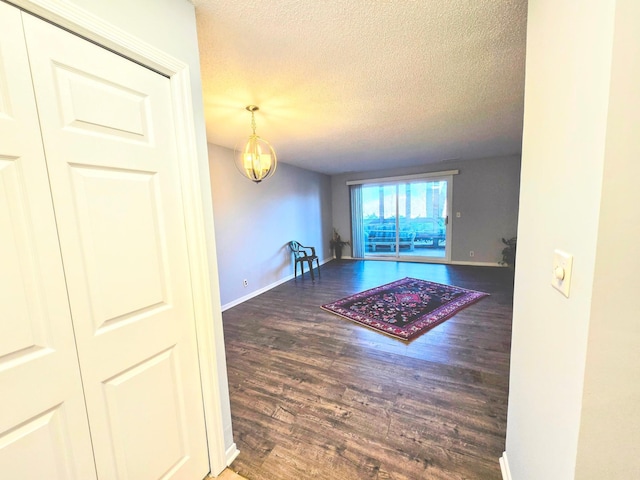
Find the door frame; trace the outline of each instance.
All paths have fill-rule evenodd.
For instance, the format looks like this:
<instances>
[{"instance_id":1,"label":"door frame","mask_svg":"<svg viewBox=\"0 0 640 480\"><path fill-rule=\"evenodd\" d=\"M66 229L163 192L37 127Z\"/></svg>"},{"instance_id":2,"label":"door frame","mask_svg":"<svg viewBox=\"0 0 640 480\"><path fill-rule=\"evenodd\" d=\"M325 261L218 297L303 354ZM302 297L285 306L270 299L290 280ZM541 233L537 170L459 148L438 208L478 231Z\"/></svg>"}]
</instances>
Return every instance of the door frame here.
<instances>
[{"instance_id":1,"label":"door frame","mask_svg":"<svg viewBox=\"0 0 640 480\"><path fill-rule=\"evenodd\" d=\"M224 367L224 353L220 361L217 352L224 352L221 309L213 307L211 282L202 196L199 178L197 144L193 112L189 68L187 64L137 38L79 7L59 0L7 0L5 1L132 60L169 78L179 161L180 179L193 299L198 352L209 457L210 472L217 476L239 453L235 443L225 451L224 438L224 427L219 369Z\"/></svg>"}]
</instances>

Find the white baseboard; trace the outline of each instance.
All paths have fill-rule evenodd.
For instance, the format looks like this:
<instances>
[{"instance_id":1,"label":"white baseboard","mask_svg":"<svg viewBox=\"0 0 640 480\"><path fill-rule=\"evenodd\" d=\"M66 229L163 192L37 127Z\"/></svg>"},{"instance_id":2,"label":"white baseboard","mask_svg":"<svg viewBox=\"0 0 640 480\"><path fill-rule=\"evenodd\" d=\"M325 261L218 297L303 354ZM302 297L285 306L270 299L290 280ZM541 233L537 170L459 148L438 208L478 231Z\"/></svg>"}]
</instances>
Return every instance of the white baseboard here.
<instances>
[{"instance_id":1,"label":"white baseboard","mask_svg":"<svg viewBox=\"0 0 640 480\"><path fill-rule=\"evenodd\" d=\"M226 449L225 455L226 463L226 467L229 467L234 460L236 459L240 452L234 442L230 447ZM226 469L220 472L212 472L205 478L210 479L217 478L223 474Z\"/></svg>"},{"instance_id":2,"label":"white baseboard","mask_svg":"<svg viewBox=\"0 0 640 480\"><path fill-rule=\"evenodd\" d=\"M455 260L448 261L445 259L434 257L415 257L410 261L416 261L424 263L470 266L485 266L506 268L506 265L502 265L497 262L484 262L462 261L453 261ZM373 257L359 258L355 260L392 261L398 261L398 258L390 256L388 257L381 256L379 257ZM353 257L347 256L343 256L342 259L354 259Z\"/></svg>"},{"instance_id":3,"label":"white baseboard","mask_svg":"<svg viewBox=\"0 0 640 480\"><path fill-rule=\"evenodd\" d=\"M293 273L275 282L260 289L254 291L244 296L238 298L226 304L222 305L221 309L223 312L229 309L253 298L273 288L294 278Z\"/></svg>"},{"instance_id":4,"label":"white baseboard","mask_svg":"<svg viewBox=\"0 0 640 480\"><path fill-rule=\"evenodd\" d=\"M453 265L475 266L486 266L497 267L506 268L506 267L496 262L481 262L461 261L451 261L450 264Z\"/></svg>"},{"instance_id":5,"label":"white baseboard","mask_svg":"<svg viewBox=\"0 0 640 480\"><path fill-rule=\"evenodd\" d=\"M512 478L509 467L506 450L502 456L499 460L503 480L512 480Z\"/></svg>"},{"instance_id":6,"label":"white baseboard","mask_svg":"<svg viewBox=\"0 0 640 480\"><path fill-rule=\"evenodd\" d=\"M240 452L237 448L236 444L234 443L225 451L226 465L229 466L236 459Z\"/></svg>"},{"instance_id":7,"label":"white baseboard","mask_svg":"<svg viewBox=\"0 0 640 480\"><path fill-rule=\"evenodd\" d=\"M275 282L257 290L253 291L245 296L241 297L221 306L221 309L223 312L229 309L253 298L274 288L281 284L286 282L294 278L295 276L293 273ZM322 260L319 265L322 265L334 259L332 258ZM315 269L317 270L317 266Z\"/></svg>"}]
</instances>

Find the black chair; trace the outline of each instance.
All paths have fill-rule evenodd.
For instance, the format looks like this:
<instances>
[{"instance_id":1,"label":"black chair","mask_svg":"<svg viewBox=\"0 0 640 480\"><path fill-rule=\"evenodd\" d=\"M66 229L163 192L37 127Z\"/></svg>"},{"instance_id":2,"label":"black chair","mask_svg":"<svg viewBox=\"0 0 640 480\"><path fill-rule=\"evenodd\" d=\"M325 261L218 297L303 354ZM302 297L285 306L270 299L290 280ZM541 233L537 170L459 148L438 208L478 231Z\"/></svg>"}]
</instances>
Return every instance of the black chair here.
<instances>
[{"instance_id":1,"label":"black chair","mask_svg":"<svg viewBox=\"0 0 640 480\"><path fill-rule=\"evenodd\" d=\"M297 267L299 262L301 266L301 276L304 275L304 261L308 264L312 280L314 280L313 261L317 262L318 274L320 276L319 261L315 251L315 247L307 247L302 245L296 241L290 241L288 245L294 256L295 263L294 268L294 275L297 279Z\"/></svg>"}]
</instances>

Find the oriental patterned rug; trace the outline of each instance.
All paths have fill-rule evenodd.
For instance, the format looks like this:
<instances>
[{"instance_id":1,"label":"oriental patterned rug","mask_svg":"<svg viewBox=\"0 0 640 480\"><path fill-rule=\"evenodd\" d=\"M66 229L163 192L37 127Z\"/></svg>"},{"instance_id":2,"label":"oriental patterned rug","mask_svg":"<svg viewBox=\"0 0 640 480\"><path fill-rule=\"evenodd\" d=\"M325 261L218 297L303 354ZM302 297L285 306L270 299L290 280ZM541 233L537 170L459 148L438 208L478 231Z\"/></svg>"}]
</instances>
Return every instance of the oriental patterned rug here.
<instances>
[{"instance_id":1,"label":"oriental patterned rug","mask_svg":"<svg viewBox=\"0 0 640 480\"><path fill-rule=\"evenodd\" d=\"M408 277L320 306L325 310L401 340L411 340L448 319L461 310L490 294Z\"/></svg>"}]
</instances>

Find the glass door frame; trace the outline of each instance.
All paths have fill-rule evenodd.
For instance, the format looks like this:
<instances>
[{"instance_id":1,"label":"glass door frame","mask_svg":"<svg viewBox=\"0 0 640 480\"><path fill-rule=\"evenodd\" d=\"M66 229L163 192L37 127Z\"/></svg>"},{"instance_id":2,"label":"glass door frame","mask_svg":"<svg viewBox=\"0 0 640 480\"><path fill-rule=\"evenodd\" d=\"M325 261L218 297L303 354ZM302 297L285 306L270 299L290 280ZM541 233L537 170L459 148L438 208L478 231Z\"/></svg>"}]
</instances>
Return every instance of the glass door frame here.
<instances>
[{"instance_id":1,"label":"glass door frame","mask_svg":"<svg viewBox=\"0 0 640 480\"><path fill-rule=\"evenodd\" d=\"M452 225L453 175L458 173L458 171L449 171L447 172L440 172L442 175L420 175L382 179L378 179L384 181L377 181L373 180L365 182L361 182L363 187L383 187L392 185L395 186L395 251L385 252L367 252L365 244L364 251L364 258L369 259L411 261L437 263L451 263ZM446 182L446 205L444 217L438 217L445 219L444 224L444 236L445 240L444 249L444 256L412 255L412 252L401 251L400 246L400 210L399 189L404 185L414 183L430 183L432 182Z\"/></svg>"},{"instance_id":2,"label":"glass door frame","mask_svg":"<svg viewBox=\"0 0 640 480\"><path fill-rule=\"evenodd\" d=\"M436 263L449 263L451 259L452 229L451 227L453 192L453 175L444 175L442 176L436 176L412 181L415 182L419 181L421 182L432 183L445 182L446 186L446 207L444 210L444 215L438 218L444 218L444 256L411 255L411 252L407 252L403 255L398 255L398 257L404 259L412 261L426 261Z\"/></svg>"}]
</instances>

